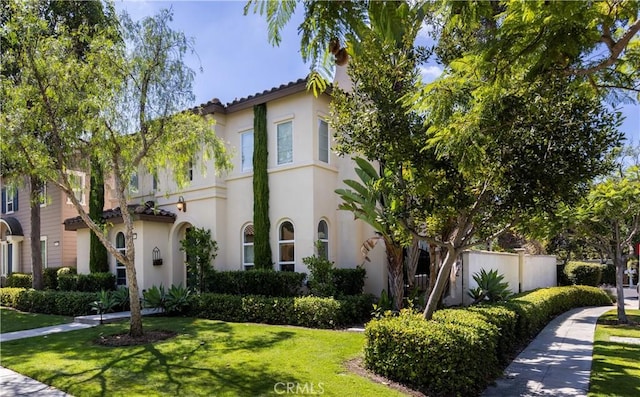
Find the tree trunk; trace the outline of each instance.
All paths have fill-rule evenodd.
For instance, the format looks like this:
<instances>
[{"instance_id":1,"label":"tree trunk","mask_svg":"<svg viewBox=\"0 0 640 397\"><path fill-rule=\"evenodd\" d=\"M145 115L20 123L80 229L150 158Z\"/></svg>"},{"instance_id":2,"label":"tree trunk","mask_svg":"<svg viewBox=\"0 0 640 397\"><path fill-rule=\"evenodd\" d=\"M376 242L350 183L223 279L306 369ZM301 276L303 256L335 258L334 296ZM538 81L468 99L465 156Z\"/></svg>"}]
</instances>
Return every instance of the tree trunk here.
<instances>
[{"instance_id":1,"label":"tree trunk","mask_svg":"<svg viewBox=\"0 0 640 397\"><path fill-rule=\"evenodd\" d=\"M142 318L138 284L135 266L135 249L133 241L133 225L128 225L125 236L126 242L126 257L127 261L125 263L127 281L129 288L131 314L129 335L133 337L139 337L143 335Z\"/></svg>"},{"instance_id":2,"label":"tree trunk","mask_svg":"<svg viewBox=\"0 0 640 397\"><path fill-rule=\"evenodd\" d=\"M620 235L620 228L618 222L613 222L614 242L615 243L614 250L614 263L616 270L616 283L617 305L618 324L628 324L628 319L625 310L624 293L623 280L626 262L622 253L622 243Z\"/></svg>"},{"instance_id":3,"label":"tree trunk","mask_svg":"<svg viewBox=\"0 0 640 397\"><path fill-rule=\"evenodd\" d=\"M31 233L30 241L31 249L32 275L32 285L34 289L41 290L44 288L43 281L43 269L41 243L41 218L40 195L42 190L43 182L38 178L34 176L30 176L30 211Z\"/></svg>"},{"instance_id":4,"label":"tree trunk","mask_svg":"<svg viewBox=\"0 0 640 397\"><path fill-rule=\"evenodd\" d=\"M415 287L415 277L420 256L419 239L414 236L412 242L412 244L408 251L406 266L407 274L407 283L409 287L409 291L412 291Z\"/></svg>"},{"instance_id":5,"label":"tree trunk","mask_svg":"<svg viewBox=\"0 0 640 397\"><path fill-rule=\"evenodd\" d=\"M433 245L435 244L430 244L429 247L430 252L429 259L430 263L429 270L429 281L428 288L426 292L426 297L429 297L434 289L437 277L438 272L438 268L440 264L440 247Z\"/></svg>"},{"instance_id":6,"label":"tree trunk","mask_svg":"<svg viewBox=\"0 0 640 397\"><path fill-rule=\"evenodd\" d=\"M385 239L385 246L387 253L387 262L389 279L390 291L393 297L393 309L398 311L403 308L404 292L403 261L403 248L400 246L392 244Z\"/></svg>"},{"instance_id":7,"label":"tree trunk","mask_svg":"<svg viewBox=\"0 0 640 397\"><path fill-rule=\"evenodd\" d=\"M424 312L423 312L425 319L430 320L436 310L442 296L451 272L452 267L457 258L456 250L452 247L448 247L446 254L440 267L434 287L434 288L429 295L427 303Z\"/></svg>"}]
</instances>

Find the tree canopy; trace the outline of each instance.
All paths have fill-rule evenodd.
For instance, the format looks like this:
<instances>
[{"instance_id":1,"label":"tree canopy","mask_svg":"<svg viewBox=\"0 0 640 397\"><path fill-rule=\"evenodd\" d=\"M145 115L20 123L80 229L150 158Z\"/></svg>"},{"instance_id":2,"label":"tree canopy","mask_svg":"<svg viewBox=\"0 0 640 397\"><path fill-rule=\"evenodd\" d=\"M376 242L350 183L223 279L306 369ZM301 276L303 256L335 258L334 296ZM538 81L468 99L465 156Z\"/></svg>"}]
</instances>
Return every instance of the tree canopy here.
<instances>
[{"instance_id":1,"label":"tree canopy","mask_svg":"<svg viewBox=\"0 0 640 397\"><path fill-rule=\"evenodd\" d=\"M165 10L155 16L136 23L123 14L115 32L109 27L102 28L89 37L84 29L72 34L65 25L56 25L53 36L34 2L12 2L10 16L4 26L4 34L13 45L3 54L3 63L19 65L20 74L2 80L3 114L0 122L7 137L0 142L1 154L16 166L58 186L74 205L82 219L99 238L110 254L126 267L132 314L130 332L134 337L142 334L139 294L135 269L135 251L133 241L133 222L128 209L128 187L131 176L140 169L155 170L169 167L179 185L185 182L188 163L197 158L202 164L212 158L217 171L229 169L230 163L224 144L215 134L212 121L200 115L198 109L184 110L193 102L192 86L193 72L184 65L183 58L191 43L183 34L170 29L171 13ZM75 183L70 171L89 171L89 161L96 161L112 176L115 183L114 193L120 207L125 229L126 252L118 251L108 237L108 232L90 218L74 193ZM74 54L78 41L88 44L81 62ZM39 131L37 137L27 131Z\"/></svg>"}]
</instances>

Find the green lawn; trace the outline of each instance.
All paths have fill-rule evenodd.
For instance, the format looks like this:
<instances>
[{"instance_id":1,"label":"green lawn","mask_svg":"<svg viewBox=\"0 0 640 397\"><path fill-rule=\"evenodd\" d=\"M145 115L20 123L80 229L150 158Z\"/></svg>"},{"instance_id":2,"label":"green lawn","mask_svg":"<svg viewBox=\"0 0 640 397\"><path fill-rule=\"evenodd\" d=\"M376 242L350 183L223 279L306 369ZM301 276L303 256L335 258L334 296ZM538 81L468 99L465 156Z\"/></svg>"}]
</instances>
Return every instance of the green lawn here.
<instances>
[{"instance_id":1,"label":"green lawn","mask_svg":"<svg viewBox=\"0 0 640 397\"><path fill-rule=\"evenodd\" d=\"M328 396L398 396L398 392L349 372L344 366L344 362L361 354L365 335L357 333L254 324L232 323L186 318L144 318L145 329L164 329L176 331L180 334L173 339L143 346L114 348L96 345L92 342L101 334L111 334L126 331L128 323L109 324L94 328L2 343L1 349L2 365L79 397L100 395L181 396L240 396L283 395L288 385L291 390Z\"/></svg>"},{"instance_id":2,"label":"green lawn","mask_svg":"<svg viewBox=\"0 0 640 397\"><path fill-rule=\"evenodd\" d=\"M66 323L73 322L72 318L63 316L38 314L21 312L11 309L2 307L4 308L0 308L0 333L4 333L30 329L44 327Z\"/></svg>"},{"instance_id":3,"label":"green lawn","mask_svg":"<svg viewBox=\"0 0 640 397\"><path fill-rule=\"evenodd\" d=\"M610 341L610 336L640 338L640 325L630 326L623 326L598 324L595 331L593 359L590 382L590 389L589 396L640 396L640 345ZM626 310L627 316L636 323L640 323L640 310ZM617 317L615 309L603 314L600 320L615 320Z\"/></svg>"}]
</instances>

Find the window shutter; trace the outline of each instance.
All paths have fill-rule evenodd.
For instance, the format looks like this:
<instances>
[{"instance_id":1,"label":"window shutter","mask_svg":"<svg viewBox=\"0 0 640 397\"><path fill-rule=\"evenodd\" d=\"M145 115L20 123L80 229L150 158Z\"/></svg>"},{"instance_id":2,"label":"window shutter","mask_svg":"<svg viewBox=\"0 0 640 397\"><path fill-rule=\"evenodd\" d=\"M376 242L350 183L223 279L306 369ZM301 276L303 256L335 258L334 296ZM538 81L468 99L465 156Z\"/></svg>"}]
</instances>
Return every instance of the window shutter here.
<instances>
[{"instance_id":1,"label":"window shutter","mask_svg":"<svg viewBox=\"0 0 640 397\"><path fill-rule=\"evenodd\" d=\"M17 212L19 208L18 207L18 190L19 189L15 188L14 202L13 207L14 205L14 212Z\"/></svg>"},{"instance_id":2,"label":"window shutter","mask_svg":"<svg viewBox=\"0 0 640 397\"><path fill-rule=\"evenodd\" d=\"M6 205L6 188L2 188L1 191L1 213L3 214L5 213Z\"/></svg>"}]
</instances>

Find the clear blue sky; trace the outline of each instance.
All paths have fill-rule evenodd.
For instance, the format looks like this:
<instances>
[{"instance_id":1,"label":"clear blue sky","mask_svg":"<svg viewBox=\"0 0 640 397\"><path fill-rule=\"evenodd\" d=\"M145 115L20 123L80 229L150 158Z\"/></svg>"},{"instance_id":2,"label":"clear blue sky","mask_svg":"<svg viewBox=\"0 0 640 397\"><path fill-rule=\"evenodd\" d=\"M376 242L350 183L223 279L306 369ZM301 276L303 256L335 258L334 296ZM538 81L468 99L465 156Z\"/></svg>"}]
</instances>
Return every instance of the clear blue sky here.
<instances>
[{"instance_id":1,"label":"clear blue sky","mask_svg":"<svg viewBox=\"0 0 640 397\"><path fill-rule=\"evenodd\" d=\"M195 104L205 103L214 98L218 98L223 103L229 103L235 99L244 97L305 77L309 72L309 66L303 63L300 53L300 40L297 33L297 28L301 20L299 13L283 32L283 39L279 47L272 47L268 42L266 18L256 14L243 15L244 0L236 1L129 1L115 0L117 11L126 10L134 20L153 15L163 8L171 8L174 16L172 27L184 32L186 36L194 39L195 54L188 57L185 62L197 72L194 83ZM626 118L621 129L631 141L640 145L640 105L628 105L621 108ZM439 72L437 65L428 65L422 68L425 78L434 78Z\"/></svg>"}]
</instances>

